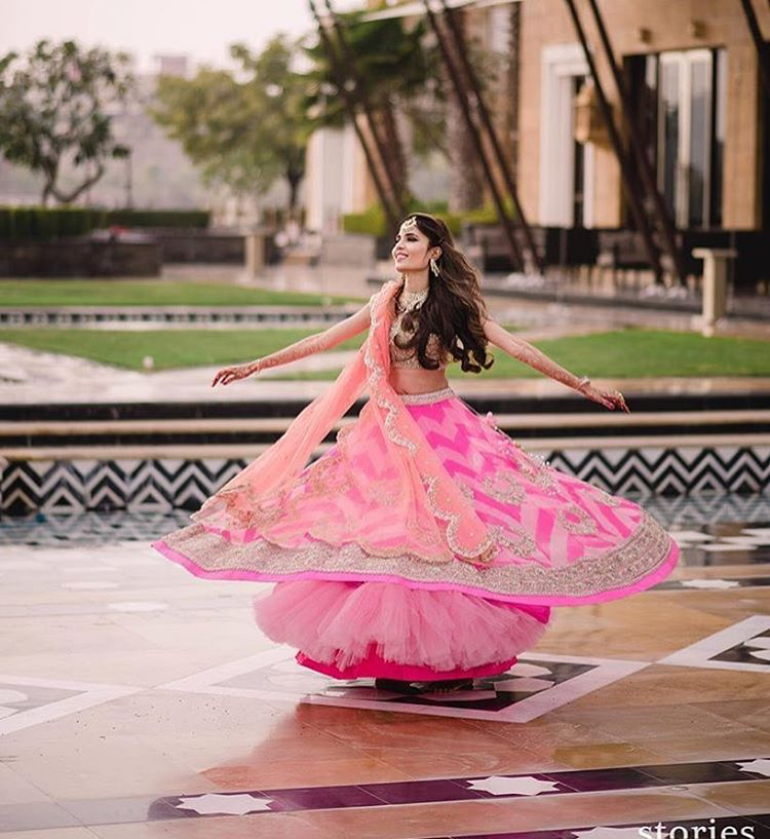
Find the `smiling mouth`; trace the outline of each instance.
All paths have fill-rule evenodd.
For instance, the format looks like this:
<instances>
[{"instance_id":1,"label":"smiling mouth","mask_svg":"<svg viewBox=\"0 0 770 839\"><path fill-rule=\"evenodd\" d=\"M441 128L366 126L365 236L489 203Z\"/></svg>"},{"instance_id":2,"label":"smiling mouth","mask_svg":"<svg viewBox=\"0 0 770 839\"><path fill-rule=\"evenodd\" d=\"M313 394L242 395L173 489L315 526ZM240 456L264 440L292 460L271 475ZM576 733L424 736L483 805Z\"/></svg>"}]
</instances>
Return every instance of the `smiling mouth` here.
<instances>
[{"instance_id":1,"label":"smiling mouth","mask_svg":"<svg viewBox=\"0 0 770 839\"><path fill-rule=\"evenodd\" d=\"M406 258L407 255L403 253L399 253L395 255L396 260L397 259L402 258Z\"/></svg>"}]
</instances>

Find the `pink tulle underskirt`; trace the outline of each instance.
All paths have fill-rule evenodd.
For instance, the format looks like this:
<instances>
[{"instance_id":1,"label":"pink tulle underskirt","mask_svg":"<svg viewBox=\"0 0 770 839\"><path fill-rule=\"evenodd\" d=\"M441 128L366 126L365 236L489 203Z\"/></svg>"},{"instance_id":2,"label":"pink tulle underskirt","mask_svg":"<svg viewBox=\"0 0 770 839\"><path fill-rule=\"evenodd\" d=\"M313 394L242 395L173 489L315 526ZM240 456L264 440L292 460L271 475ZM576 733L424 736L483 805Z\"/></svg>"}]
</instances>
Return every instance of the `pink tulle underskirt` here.
<instances>
[{"instance_id":1,"label":"pink tulle underskirt","mask_svg":"<svg viewBox=\"0 0 770 839\"><path fill-rule=\"evenodd\" d=\"M303 580L278 583L270 593L253 598L256 623L270 639L299 649L298 662L335 678L381 677L408 680L471 677L503 672L515 662L517 654L533 646L544 632L550 616L550 607L498 602L452 590L436 591L409 588L398 584Z\"/></svg>"}]
</instances>

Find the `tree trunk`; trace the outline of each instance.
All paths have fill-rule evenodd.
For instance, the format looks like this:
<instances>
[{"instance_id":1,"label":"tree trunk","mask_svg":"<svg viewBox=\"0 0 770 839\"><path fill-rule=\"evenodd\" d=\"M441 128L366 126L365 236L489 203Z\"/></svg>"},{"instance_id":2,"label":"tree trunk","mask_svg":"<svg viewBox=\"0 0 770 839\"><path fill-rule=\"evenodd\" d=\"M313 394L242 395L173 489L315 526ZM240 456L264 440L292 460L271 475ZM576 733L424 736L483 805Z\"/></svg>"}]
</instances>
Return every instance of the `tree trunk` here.
<instances>
[{"instance_id":1,"label":"tree trunk","mask_svg":"<svg viewBox=\"0 0 770 839\"><path fill-rule=\"evenodd\" d=\"M285 175L289 188L289 208L290 216L294 218L298 200L299 189L302 179L302 175L290 168Z\"/></svg>"},{"instance_id":2,"label":"tree trunk","mask_svg":"<svg viewBox=\"0 0 770 839\"><path fill-rule=\"evenodd\" d=\"M450 169L449 184L449 211L454 213L477 209L483 205L484 193L484 184L477 158L476 148L469 134L456 98L453 94L448 104L447 123L447 132L449 140Z\"/></svg>"},{"instance_id":3,"label":"tree trunk","mask_svg":"<svg viewBox=\"0 0 770 839\"><path fill-rule=\"evenodd\" d=\"M50 201L57 177L58 167L50 158L43 161L41 169L45 180L41 198L41 203L43 207L49 207Z\"/></svg>"},{"instance_id":4,"label":"tree trunk","mask_svg":"<svg viewBox=\"0 0 770 839\"><path fill-rule=\"evenodd\" d=\"M401 201L407 202L409 193L408 178L408 166L403 141L399 132L395 107L390 99L386 99L376 113L376 118L384 137L385 147L384 152L388 157L390 169L393 173L395 180L395 190Z\"/></svg>"},{"instance_id":5,"label":"tree trunk","mask_svg":"<svg viewBox=\"0 0 770 839\"><path fill-rule=\"evenodd\" d=\"M62 204L69 204L87 189L101 179L105 171L103 163L100 161L97 165L96 171L77 187L67 194L61 192L52 184L50 190L51 194Z\"/></svg>"},{"instance_id":6,"label":"tree trunk","mask_svg":"<svg viewBox=\"0 0 770 839\"><path fill-rule=\"evenodd\" d=\"M447 70L443 67L444 87L447 92L447 130L450 164L449 187L449 212L462 212L482 207L484 200L484 177L473 140L466 124L461 106ZM464 15L456 15L455 19L464 32L467 28ZM447 46L452 49L452 41Z\"/></svg>"}]
</instances>

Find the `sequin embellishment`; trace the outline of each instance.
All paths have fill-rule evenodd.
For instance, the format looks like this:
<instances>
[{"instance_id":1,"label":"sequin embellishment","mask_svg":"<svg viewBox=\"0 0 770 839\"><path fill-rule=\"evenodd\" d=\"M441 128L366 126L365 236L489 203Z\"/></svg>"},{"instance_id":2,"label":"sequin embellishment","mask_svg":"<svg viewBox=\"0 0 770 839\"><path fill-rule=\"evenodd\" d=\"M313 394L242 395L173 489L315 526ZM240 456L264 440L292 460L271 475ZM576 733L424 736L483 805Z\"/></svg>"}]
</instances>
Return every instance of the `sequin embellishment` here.
<instances>
[{"instance_id":1,"label":"sequin embellishment","mask_svg":"<svg viewBox=\"0 0 770 839\"><path fill-rule=\"evenodd\" d=\"M398 394L404 404L431 404L446 399L455 397L456 393L452 387L448 387L437 390L423 393L409 394Z\"/></svg>"},{"instance_id":2,"label":"sequin embellishment","mask_svg":"<svg viewBox=\"0 0 770 839\"><path fill-rule=\"evenodd\" d=\"M484 480L483 487L483 491L489 496L494 499L504 503L515 504L520 504L524 501L525 495L525 491L515 475L510 470L504 470L493 476L489 476Z\"/></svg>"},{"instance_id":3,"label":"sequin embellishment","mask_svg":"<svg viewBox=\"0 0 770 839\"><path fill-rule=\"evenodd\" d=\"M595 533L597 529L596 522L582 509L573 503L564 508L560 509L557 514L557 521L564 529L573 534L578 535L591 535Z\"/></svg>"},{"instance_id":4,"label":"sequin embellishment","mask_svg":"<svg viewBox=\"0 0 770 839\"><path fill-rule=\"evenodd\" d=\"M481 567L468 562L441 564L415 562L413 556L404 554L388 557L375 557L368 554L355 542L337 546L316 542L303 548L287 548L264 539L244 544L231 543L216 533L209 532L200 524L194 524L165 536L164 541L169 548L190 559L204 571L216 573L221 570L241 572L259 579L276 581L291 578L308 570L331 579L351 579L351 574L363 581L388 575L420 583L448 582L484 593L504 595L561 596L590 596L627 586L644 579L665 563L671 550L671 540L665 530L645 511L635 531L623 542L609 550L576 561L570 565L550 568L532 562L524 565L508 563Z\"/></svg>"}]
</instances>

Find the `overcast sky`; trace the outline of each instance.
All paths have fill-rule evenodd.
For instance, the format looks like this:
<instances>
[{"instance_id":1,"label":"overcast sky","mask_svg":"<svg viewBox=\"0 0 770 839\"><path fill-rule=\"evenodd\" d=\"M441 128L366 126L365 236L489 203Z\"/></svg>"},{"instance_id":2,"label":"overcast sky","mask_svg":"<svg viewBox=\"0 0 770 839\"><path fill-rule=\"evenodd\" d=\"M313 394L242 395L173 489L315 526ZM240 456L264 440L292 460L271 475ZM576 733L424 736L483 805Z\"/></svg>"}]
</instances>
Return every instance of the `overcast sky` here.
<instances>
[{"instance_id":1,"label":"overcast sky","mask_svg":"<svg viewBox=\"0 0 770 839\"><path fill-rule=\"evenodd\" d=\"M257 50L274 34L282 30L295 37L314 27L307 0L187 0L76 0L0 0L0 55L12 50L24 51L42 36L56 40L73 38L88 46L99 44L115 50L123 49L137 55L139 71L154 69L153 56L157 54L188 54L195 63L203 61L220 66L229 65L228 45L242 40ZM350 3L339 2L337 8L349 7Z\"/></svg>"}]
</instances>

